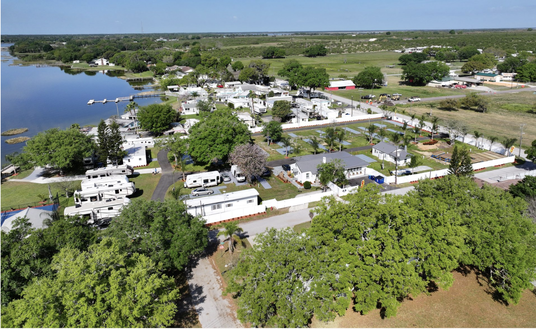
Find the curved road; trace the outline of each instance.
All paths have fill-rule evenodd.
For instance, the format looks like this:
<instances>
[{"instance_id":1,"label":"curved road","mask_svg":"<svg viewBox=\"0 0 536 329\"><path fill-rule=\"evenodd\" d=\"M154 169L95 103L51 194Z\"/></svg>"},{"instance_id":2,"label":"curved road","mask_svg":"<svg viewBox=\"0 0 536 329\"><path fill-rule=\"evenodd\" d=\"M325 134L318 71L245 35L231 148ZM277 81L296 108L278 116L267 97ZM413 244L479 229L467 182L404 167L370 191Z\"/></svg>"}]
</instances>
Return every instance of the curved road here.
<instances>
[{"instance_id":1,"label":"curved road","mask_svg":"<svg viewBox=\"0 0 536 329\"><path fill-rule=\"evenodd\" d=\"M161 168L161 177L155 190L153 193L151 200L157 200L164 201L165 196L167 191L172 184L177 181L179 177L174 177L173 170L167 156L169 151L164 150L160 150L158 154L157 153L157 158Z\"/></svg>"}]
</instances>

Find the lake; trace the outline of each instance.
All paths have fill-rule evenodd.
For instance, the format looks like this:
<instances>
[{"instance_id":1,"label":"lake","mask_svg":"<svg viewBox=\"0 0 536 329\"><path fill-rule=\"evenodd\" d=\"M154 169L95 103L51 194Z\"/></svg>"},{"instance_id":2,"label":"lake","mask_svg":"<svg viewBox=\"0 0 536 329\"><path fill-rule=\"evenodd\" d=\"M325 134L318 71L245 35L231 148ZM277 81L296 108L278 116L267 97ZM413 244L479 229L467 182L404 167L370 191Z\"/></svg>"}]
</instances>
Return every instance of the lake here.
<instances>
[{"instance_id":1,"label":"lake","mask_svg":"<svg viewBox=\"0 0 536 329\"><path fill-rule=\"evenodd\" d=\"M137 90L126 81L115 76L109 76L101 72L72 72L55 67L44 67L13 65L14 58L6 51L1 51L1 131L17 128L29 128L28 132L14 136L2 136L2 145L1 149L2 167L6 164L5 155L22 150L24 143L10 145L4 142L8 139L20 136L26 136L31 137L42 131L56 127L64 129L77 122L80 126L91 125L97 125L101 119L105 119L117 113L117 108L122 115L128 102L115 103L86 105L90 99L98 100L129 96L143 91L147 91L152 89ZM162 102L160 98L134 99L141 106ZM8 47L6 43L1 47Z\"/></svg>"}]
</instances>

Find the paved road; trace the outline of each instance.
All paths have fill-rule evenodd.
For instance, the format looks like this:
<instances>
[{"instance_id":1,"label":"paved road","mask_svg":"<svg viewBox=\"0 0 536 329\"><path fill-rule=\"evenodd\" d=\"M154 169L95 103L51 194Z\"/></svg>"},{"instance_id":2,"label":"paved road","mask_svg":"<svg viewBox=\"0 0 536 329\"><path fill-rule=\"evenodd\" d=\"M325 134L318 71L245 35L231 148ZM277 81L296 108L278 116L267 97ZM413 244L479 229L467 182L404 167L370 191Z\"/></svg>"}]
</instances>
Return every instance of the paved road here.
<instances>
[{"instance_id":1,"label":"paved road","mask_svg":"<svg viewBox=\"0 0 536 329\"><path fill-rule=\"evenodd\" d=\"M175 175L173 174L173 170L167 156L168 151L164 150L160 150L157 156L161 169L161 177L153 193L151 200L157 200L164 201L166 193L171 185L175 182L179 180L179 174Z\"/></svg>"}]
</instances>

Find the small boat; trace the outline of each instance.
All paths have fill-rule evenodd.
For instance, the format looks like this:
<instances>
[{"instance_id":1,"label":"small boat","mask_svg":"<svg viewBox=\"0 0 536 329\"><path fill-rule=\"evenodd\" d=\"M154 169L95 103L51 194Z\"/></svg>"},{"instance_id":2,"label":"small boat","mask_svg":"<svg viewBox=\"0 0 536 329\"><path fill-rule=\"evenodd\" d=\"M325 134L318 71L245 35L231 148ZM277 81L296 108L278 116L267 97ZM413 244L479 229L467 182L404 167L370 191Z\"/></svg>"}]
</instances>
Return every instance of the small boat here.
<instances>
[{"instance_id":1,"label":"small boat","mask_svg":"<svg viewBox=\"0 0 536 329\"><path fill-rule=\"evenodd\" d=\"M90 105L92 105L96 102L92 99L90 100L89 100L87 104Z\"/></svg>"},{"instance_id":2,"label":"small boat","mask_svg":"<svg viewBox=\"0 0 536 329\"><path fill-rule=\"evenodd\" d=\"M106 104L107 103L107 99L104 99L102 102L102 104Z\"/></svg>"}]
</instances>

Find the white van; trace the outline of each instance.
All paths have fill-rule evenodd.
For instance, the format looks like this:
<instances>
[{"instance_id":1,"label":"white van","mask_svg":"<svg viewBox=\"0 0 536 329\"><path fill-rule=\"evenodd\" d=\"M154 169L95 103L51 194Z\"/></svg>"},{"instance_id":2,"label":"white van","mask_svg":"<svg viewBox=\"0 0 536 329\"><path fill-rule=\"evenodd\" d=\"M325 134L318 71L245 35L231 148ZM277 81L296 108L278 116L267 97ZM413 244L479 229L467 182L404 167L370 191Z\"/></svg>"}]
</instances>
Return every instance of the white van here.
<instances>
[{"instance_id":1,"label":"white van","mask_svg":"<svg viewBox=\"0 0 536 329\"><path fill-rule=\"evenodd\" d=\"M214 186L218 185L221 181L221 177L219 171L210 171L212 172L207 172L196 174L192 174L187 176L184 185L186 188L201 187L201 186L206 187Z\"/></svg>"},{"instance_id":2,"label":"white van","mask_svg":"<svg viewBox=\"0 0 536 329\"><path fill-rule=\"evenodd\" d=\"M231 172L238 182L243 182L247 179L246 178L245 176L237 165L232 165L231 170Z\"/></svg>"}]
</instances>

